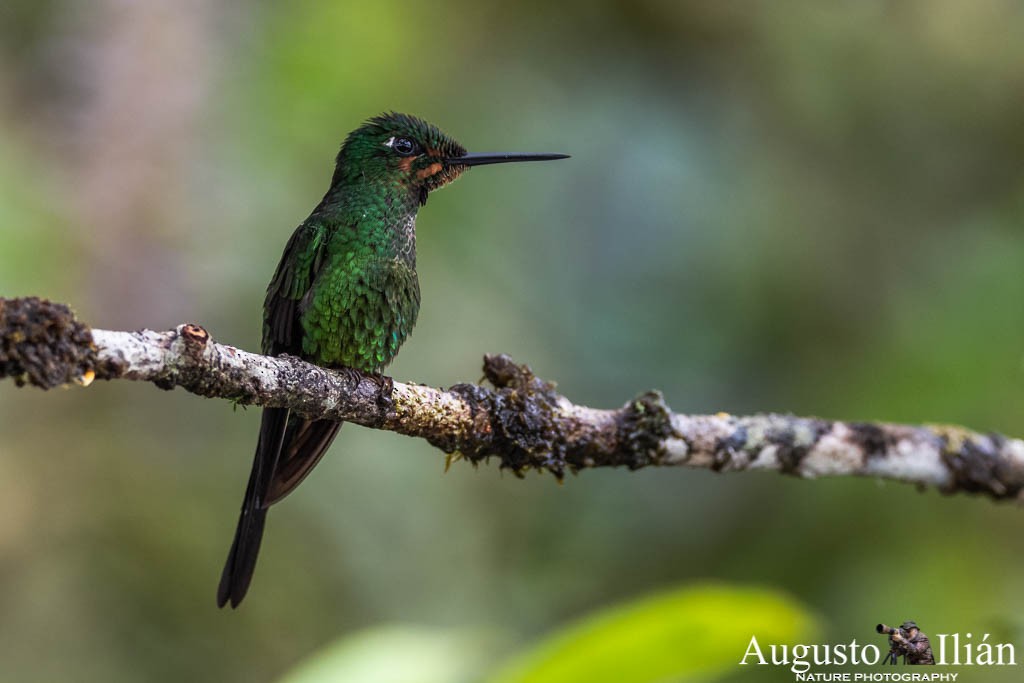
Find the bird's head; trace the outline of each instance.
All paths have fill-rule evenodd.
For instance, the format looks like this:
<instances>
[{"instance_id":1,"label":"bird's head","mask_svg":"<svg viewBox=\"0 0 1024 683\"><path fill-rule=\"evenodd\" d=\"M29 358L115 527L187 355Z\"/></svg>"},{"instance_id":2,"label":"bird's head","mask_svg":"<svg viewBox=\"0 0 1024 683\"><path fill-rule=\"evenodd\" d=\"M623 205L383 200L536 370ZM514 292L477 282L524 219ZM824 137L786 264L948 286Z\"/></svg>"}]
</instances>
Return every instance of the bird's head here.
<instances>
[{"instance_id":1,"label":"bird's head","mask_svg":"<svg viewBox=\"0 0 1024 683\"><path fill-rule=\"evenodd\" d=\"M430 191L440 188L458 178L465 169L476 165L566 158L564 154L525 154L503 153L468 154L463 146L431 124L414 116L394 112L375 116L348 135L339 153L332 186L370 183L401 188L423 205Z\"/></svg>"}]
</instances>

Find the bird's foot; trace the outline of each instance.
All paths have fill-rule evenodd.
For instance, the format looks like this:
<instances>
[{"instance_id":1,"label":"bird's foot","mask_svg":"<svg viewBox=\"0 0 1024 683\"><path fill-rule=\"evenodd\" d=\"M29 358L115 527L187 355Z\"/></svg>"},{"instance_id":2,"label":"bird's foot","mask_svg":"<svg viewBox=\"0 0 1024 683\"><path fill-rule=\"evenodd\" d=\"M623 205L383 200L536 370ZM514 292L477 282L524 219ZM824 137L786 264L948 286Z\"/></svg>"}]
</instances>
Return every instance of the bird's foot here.
<instances>
[{"instance_id":1,"label":"bird's foot","mask_svg":"<svg viewBox=\"0 0 1024 683\"><path fill-rule=\"evenodd\" d=\"M364 376L363 373L353 368L344 366L336 367L336 372L343 376L346 380L355 384L357 386Z\"/></svg>"},{"instance_id":2,"label":"bird's foot","mask_svg":"<svg viewBox=\"0 0 1024 683\"><path fill-rule=\"evenodd\" d=\"M378 385L379 392L377 399L378 406L384 410L389 411L393 408L394 379L379 373L374 373L367 376Z\"/></svg>"}]
</instances>

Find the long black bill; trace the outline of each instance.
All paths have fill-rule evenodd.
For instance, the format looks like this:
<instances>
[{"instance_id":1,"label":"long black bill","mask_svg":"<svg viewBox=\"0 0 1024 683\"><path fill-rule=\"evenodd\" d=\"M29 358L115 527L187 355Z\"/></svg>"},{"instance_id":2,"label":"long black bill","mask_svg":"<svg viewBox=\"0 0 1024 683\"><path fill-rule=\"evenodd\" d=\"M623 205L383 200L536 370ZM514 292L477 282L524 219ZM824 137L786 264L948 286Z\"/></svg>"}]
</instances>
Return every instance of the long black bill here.
<instances>
[{"instance_id":1,"label":"long black bill","mask_svg":"<svg viewBox=\"0 0 1024 683\"><path fill-rule=\"evenodd\" d=\"M514 162L541 161L569 158L567 154L543 154L521 153L472 153L459 157L445 158L445 165L462 166L466 167Z\"/></svg>"}]
</instances>

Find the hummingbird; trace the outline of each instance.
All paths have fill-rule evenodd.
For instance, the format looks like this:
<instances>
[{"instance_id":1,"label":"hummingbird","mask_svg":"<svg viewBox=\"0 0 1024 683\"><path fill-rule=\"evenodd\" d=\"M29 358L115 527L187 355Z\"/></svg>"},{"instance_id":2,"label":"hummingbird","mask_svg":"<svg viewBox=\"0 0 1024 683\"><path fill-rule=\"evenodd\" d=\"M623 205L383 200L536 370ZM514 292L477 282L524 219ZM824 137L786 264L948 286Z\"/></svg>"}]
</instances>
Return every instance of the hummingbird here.
<instances>
[{"instance_id":1,"label":"hummingbird","mask_svg":"<svg viewBox=\"0 0 1024 683\"><path fill-rule=\"evenodd\" d=\"M377 376L389 364L412 331L421 304L416 265L416 216L431 192L453 182L468 168L483 165L568 158L563 154L472 153L436 127L414 116L392 112L373 117L347 136L339 152L330 186L322 200L292 234L268 287L263 314L262 352L266 355L292 354L319 366L335 369L349 368ZM257 560L268 508L292 492L318 463L338 433L343 422L304 418L285 408L265 408L262 416L256 451L237 527L217 592L217 605L237 607L248 590Z\"/></svg>"}]
</instances>

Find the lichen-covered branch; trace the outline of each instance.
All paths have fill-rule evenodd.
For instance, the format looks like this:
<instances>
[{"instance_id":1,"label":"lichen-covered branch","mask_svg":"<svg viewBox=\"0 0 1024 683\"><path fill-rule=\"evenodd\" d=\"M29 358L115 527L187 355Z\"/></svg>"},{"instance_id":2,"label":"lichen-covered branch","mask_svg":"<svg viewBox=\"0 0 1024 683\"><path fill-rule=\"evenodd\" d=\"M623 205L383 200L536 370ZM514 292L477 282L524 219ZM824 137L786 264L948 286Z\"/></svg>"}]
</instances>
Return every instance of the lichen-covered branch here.
<instances>
[{"instance_id":1,"label":"lichen-covered branch","mask_svg":"<svg viewBox=\"0 0 1024 683\"><path fill-rule=\"evenodd\" d=\"M945 492L975 492L999 499L1024 499L1024 441L993 434L980 434L958 427L846 422L772 414L747 416L678 414L670 411L659 392L644 393L617 409L604 410L575 405L530 371L503 355L485 356L484 372L490 386L462 384L443 390L347 370L331 371L289 356L265 357L214 342L203 328L190 323L166 332L91 330L76 320L66 306L33 298L0 300L0 378L46 388L72 383L87 385L95 379L125 379L149 381L164 389L179 387L201 396L225 398L242 404L289 408L308 417L339 419L424 439L444 451L476 463L493 457L518 474L535 468L558 475L594 467L683 466L705 468L720 472L763 469L809 478L837 475L871 476L935 487Z\"/></svg>"}]
</instances>

